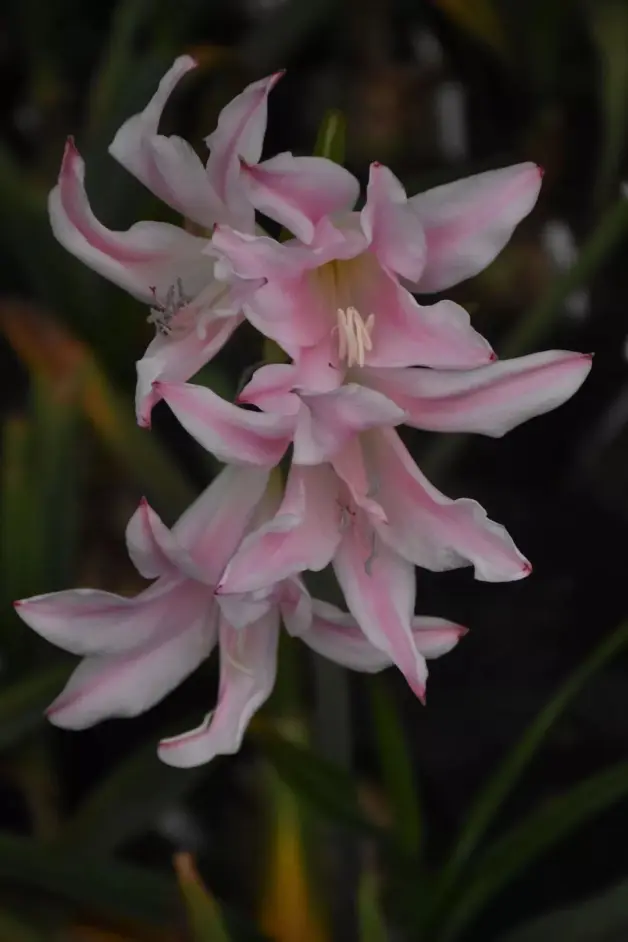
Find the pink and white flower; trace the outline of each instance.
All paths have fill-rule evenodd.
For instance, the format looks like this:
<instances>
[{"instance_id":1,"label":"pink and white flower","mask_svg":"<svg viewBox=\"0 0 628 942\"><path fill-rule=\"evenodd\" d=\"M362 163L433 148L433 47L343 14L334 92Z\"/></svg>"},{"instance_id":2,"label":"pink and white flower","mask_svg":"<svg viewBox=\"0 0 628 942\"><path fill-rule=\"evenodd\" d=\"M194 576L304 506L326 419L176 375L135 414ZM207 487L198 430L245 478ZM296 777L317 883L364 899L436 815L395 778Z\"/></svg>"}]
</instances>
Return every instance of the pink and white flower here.
<instances>
[{"instance_id":1,"label":"pink and white flower","mask_svg":"<svg viewBox=\"0 0 628 942\"><path fill-rule=\"evenodd\" d=\"M428 306L418 304L406 286L420 292L441 290L480 271L500 252L518 222L534 207L540 187L541 173L531 162L469 178L408 199L403 187L390 170L377 163L371 166L365 206L360 213L343 210L325 214L326 175L312 172L310 192L297 192L290 179L290 158L283 154L281 164L242 168L242 178L254 205L291 229L298 237L287 244L219 224L211 243L231 272L245 279L268 279L247 301L244 313L261 332L275 340L300 366L300 384L314 391L340 384L351 367L394 367L419 366L449 369L473 369L495 359L489 344L471 327L467 312L456 303L444 300Z\"/></svg>"},{"instance_id":2,"label":"pink and white flower","mask_svg":"<svg viewBox=\"0 0 628 942\"><path fill-rule=\"evenodd\" d=\"M319 571L331 562L350 611L368 640L398 666L417 695L423 700L427 675L425 662L413 642L412 628L415 598L415 565L438 571L473 564L477 579L495 582L522 579L532 570L503 527L490 520L481 506L471 499L450 500L435 489L419 471L394 429L374 429L354 439L328 463L310 467L293 464L288 477L284 498L276 516L247 535L228 565L217 589L223 600L230 594L254 593L305 570Z\"/></svg>"},{"instance_id":3,"label":"pink and white flower","mask_svg":"<svg viewBox=\"0 0 628 942\"><path fill-rule=\"evenodd\" d=\"M61 244L99 274L131 293L152 309L149 318L157 326L157 335L138 364L137 413L141 425L148 425L156 396L151 384L158 379L184 381L190 378L222 348L242 319L240 312L245 297L265 283L265 276L243 283L238 279L217 279L214 256L206 251L213 226L218 222L231 225L246 233L255 231L254 212L241 168L246 165L251 171L260 158L267 120L267 97L282 73L251 84L221 111L216 129L206 140L211 152L205 166L190 145L180 137L160 135L158 128L164 107L178 82L197 64L190 56L182 56L175 61L144 110L126 121L110 146L111 155L166 204L206 232L195 236L181 227L161 222L141 222L122 232L109 230L96 219L89 204L84 182L85 166L72 139L67 142L58 183L48 198L52 230ZM334 211L355 200L357 184L347 171L322 158L295 158L287 154L273 160L289 159L292 184L297 193L308 188L312 174L324 177L330 193L320 199L325 211Z\"/></svg>"},{"instance_id":4,"label":"pink and white flower","mask_svg":"<svg viewBox=\"0 0 628 942\"><path fill-rule=\"evenodd\" d=\"M271 694L275 679L278 636L281 618L288 630L318 652L356 670L374 672L389 666L392 660L371 645L350 616L325 603L311 600L301 581L292 577L222 601L215 596L215 586L248 527L266 504L267 471L226 468L170 530L143 500L127 526L126 539L130 556L139 573L154 582L133 598L93 589L73 589L30 598L15 603L19 616L45 639L83 658L64 689L47 710L49 721L63 728L83 729L109 717L132 717L149 709L185 679L219 645L221 666L218 704L199 729L161 742L158 755L170 765L185 767L209 761L214 756L238 751L249 719ZM451 649L466 630L439 618L416 618L412 620L413 642L420 657L436 657Z\"/></svg>"},{"instance_id":5,"label":"pink and white flower","mask_svg":"<svg viewBox=\"0 0 628 942\"><path fill-rule=\"evenodd\" d=\"M132 562L143 578L156 580L132 599L103 591L84 588L51 593L15 602L18 615L45 639L83 658L65 687L46 713L53 724L79 730L111 716L134 716L150 708L188 676L211 652L218 638L220 611L214 599L214 588L252 520L267 485L268 473L261 470L226 468L169 530L147 503L143 500L127 526L126 543Z\"/></svg>"}]
</instances>

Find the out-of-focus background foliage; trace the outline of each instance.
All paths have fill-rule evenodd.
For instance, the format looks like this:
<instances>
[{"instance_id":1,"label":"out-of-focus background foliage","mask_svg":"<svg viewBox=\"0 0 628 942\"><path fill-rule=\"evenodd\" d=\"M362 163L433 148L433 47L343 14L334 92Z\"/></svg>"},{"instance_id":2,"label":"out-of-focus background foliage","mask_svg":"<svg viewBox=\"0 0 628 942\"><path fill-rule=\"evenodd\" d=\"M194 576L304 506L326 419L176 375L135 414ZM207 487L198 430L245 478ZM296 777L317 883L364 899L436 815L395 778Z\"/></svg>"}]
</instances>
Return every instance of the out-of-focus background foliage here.
<instances>
[{"instance_id":1,"label":"out-of-focus background foliage","mask_svg":"<svg viewBox=\"0 0 628 942\"><path fill-rule=\"evenodd\" d=\"M628 203L620 194L628 169L628 3L623 0L134 0L5 0L0 10L0 349L2 391L0 489L0 934L1 942L139 942L143 940L339 942L493 942L618 942L628 937L628 598ZM134 365L151 334L144 309L64 253L49 232L45 200L57 174L65 136L73 132L87 161L89 194L101 219L115 229L168 212L110 159L105 150L121 121L142 107L173 58L188 50L202 65L175 95L165 122L199 146L223 104L248 82L284 66L289 71L272 95L266 151L311 152L320 122L330 107L344 110L347 164L363 181L371 160L389 163L411 192L479 170L532 158L546 169L540 203L492 268L454 291L501 354L515 355L552 346L596 352L593 374L572 402L497 441L414 434L409 440L422 467L447 494L474 496L507 527L536 568L530 580L503 586L474 583L468 572L418 575L420 611L458 619L471 634L431 671L428 707L423 709L393 672L371 680L341 672L287 644L277 694L252 728L241 755L192 771L169 770L154 758L157 738L198 722L215 697L216 664L212 661L148 715L74 734L46 727L42 713L72 666L14 617L11 599L79 584L132 592L139 587L123 550L124 526L142 493L170 523L216 470L160 408L152 435L135 427L132 404ZM201 379L228 397L261 351L253 332L243 328Z\"/></svg>"}]
</instances>

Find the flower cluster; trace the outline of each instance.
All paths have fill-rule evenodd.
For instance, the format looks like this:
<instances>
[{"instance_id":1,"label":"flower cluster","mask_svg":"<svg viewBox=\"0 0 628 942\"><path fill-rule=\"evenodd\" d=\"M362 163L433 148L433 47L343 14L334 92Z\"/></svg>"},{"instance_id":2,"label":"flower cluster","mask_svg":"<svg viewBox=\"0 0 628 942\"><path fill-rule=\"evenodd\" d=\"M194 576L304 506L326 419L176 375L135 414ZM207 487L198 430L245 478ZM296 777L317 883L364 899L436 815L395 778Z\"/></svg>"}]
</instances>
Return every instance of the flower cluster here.
<instances>
[{"instance_id":1,"label":"flower cluster","mask_svg":"<svg viewBox=\"0 0 628 942\"><path fill-rule=\"evenodd\" d=\"M137 420L149 428L152 408L162 398L187 431L227 466L170 531L143 501L127 527L128 552L139 573L152 583L134 599L86 588L59 592L15 603L23 620L48 640L84 658L47 714L56 725L79 729L111 716L134 716L158 702L219 645L221 662L218 704L198 729L160 743L159 755L173 766L191 766L239 748L248 720L273 690L279 625L321 654L352 669L376 672L394 663L420 699L425 697L426 660L449 651L466 629L440 618L415 616L415 565L439 571L471 564L477 579L494 582L523 579L532 569L505 530L472 499L451 500L439 492L418 469L395 429L403 423L422 429L500 436L526 419L559 406L578 389L591 367L591 356L554 350L500 362L460 305L446 299L425 306L413 296L444 291L488 266L535 203L541 184L541 170L531 162L481 174L410 197L389 168L372 163L362 210L355 210L360 184L346 169L322 157L296 157L286 152L261 162L269 94L280 74L252 84L221 111L205 165L184 139L159 134L160 115L175 85L196 63L182 56L166 74L146 109L123 124L109 149L114 158L170 207L195 224L194 231L159 222L140 222L123 232L107 230L92 214L84 187L84 165L72 140L67 143L58 183L50 196L50 215L56 238L81 261L146 303L157 333L137 366ZM233 404L189 379L221 349L245 318L285 352L285 362L261 365ZM311 598L301 576L332 564L349 612ZM259 227L258 212L293 234L279 242ZM289 454L285 487L277 488L273 470Z\"/></svg>"}]
</instances>

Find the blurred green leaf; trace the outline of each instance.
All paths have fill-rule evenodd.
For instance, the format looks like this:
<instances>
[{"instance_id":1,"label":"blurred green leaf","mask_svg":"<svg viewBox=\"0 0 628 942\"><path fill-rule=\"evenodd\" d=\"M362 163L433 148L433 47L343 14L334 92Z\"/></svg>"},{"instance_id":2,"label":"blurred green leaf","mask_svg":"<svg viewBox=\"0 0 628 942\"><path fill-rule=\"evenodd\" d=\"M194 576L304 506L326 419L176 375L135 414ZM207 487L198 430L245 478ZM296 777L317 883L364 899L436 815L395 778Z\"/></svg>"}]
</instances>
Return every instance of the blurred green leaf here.
<instances>
[{"instance_id":1,"label":"blurred green leaf","mask_svg":"<svg viewBox=\"0 0 628 942\"><path fill-rule=\"evenodd\" d=\"M115 7L111 24L100 65L93 79L87 108L88 118L88 134L92 137L109 124L110 118L137 62L136 43L138 34L153 6L153 0L119 0Z\"/></svg>"},{"instance_id":2,"label":"blurred green leaf","mask_svg":"<svg viewBox=\"0 0 628 942\"><path fill-rule=\"evenodd\" d=\"M601 70L601 86L600 93L604 122L603 146L599 163L595 194L598 200L604 199L616 178L625 149L628 126L628 57L625 52L628 45L628 8L623 0L590 0L587 6L592 35L597 47Z\"/></svg>"},{"instance_id":3,"label":"blurred green leaf","mask_svg":"<svg viewBox=\"0 0 628 942\"><path fill-rule=\"evenodd\" d=\"M600 942L604 940L620 942L628 936L628 881L623 881L603 893L541 916L500 937L499 942L561 942L565 940L572 942Z\"/></svg>"},{"instance_id":4,"label":"blurred green leaf","mask_svg":"<svg viewBox=\"0 0 628 942\"><path fill-rule=\"evenodd\" d=\"M628 234L628 199L622 194L604 213L582 247L576 263L562 274L556 277L546 292L521 319L500 346L499 353L501 357L517 356L532 350L550 329L562 312L565 299L577 289L594 278Z\"/></svg>"},{"instance_id":5,"label":"blurred green leaf","mask_svg":"<svg viewBox=\"0 0 628 942\"><path fill-rule=\"evenodd\" d=\"M448 942L458 937L461 932L498 892L537 858L576 828L628 795L628 762L624 762L584 780L562 794L548 800L509 831L496 839L480 857L466 878L457 896L452 899L443 914L440 930L436 934L438 939Z\"/></svg>"},{"instance_id":6,"label":"blurred green leaf","mask_svg":"<svg viewBox=\"0 0 628 942\"><path fill-rule=\"evenodd\" d=\"M445 15L461 29L480 41L501 57L506 58L509 51L501 20L492 0L475 0L471 2L467 0L432 0L435 6L439 8Z\"/></svg>"},{"instance_id":7,"label":"blurred green leaf","mask_svg":"<svg viewBox=\"0 0 628 942\"><path fill-rule=\"evenodd\" d=\"M411 759L412 752L408 747L403 729L402 720L384 676L368 678L377 748L387 797L393 813L394 823L393 829L398 845L408 856L417 857L420 851L422 832L418 790Z\"/></svg>"},{"instance_id":8,"label":"blurred green leaf","mask_svg":"<svg viewBox=\"0 0 628 942\"><path fill-rule=\"evenodd\" d=\"M261 888L259 912L259 924L268 937L278 942L292 942L295 938L301 942L326 942L327 934L323 922L316 878L313 836L300 798L291 785L283 780L275 768L266 766L262 779L268 838L260 870Z\"/></svg>"},{"instance_id":9,"label":"blurred green leaf","mask_svg":"<svg viewBox=\"0 0 628 942\"><path fill-rule=\"evenodd\" d=\"M28 633L18 620L11 607L15 600L34 593L37 587L42 551L41 541L42 533L35 516L31 490L31 461L32 429L28 420L18 417L11 417L5 420L2 432L2 463L0 475L0 564L2 599L1 629L3 665L8 676L14 675L27 661L30 648Z\"/></svg>"},{"instance_id":10,"label":"blurred green leaf","mask_svg":"<svg viewBox=\"0 0 628 942\"><path fill-rule=\"evenodd\" d=\"M77 905L114 918L135 920L164 928L177 923L180 910L178 895L174 881L156 873L134 866L120 863L95 861L75 853L67 854L39 842L15 835L0 832L0 877L4 885L16 885L30 890L54 894Z\"/></svg>"},{"instance_id":11,"label":"blurred green leaf","mask_svg":"<svg viewBox=\"0 0 628 942\"><path fill-rule=\"evenodd\" d=\"M41 531L42 549L38 582L40 588L57 589L67 586L72 578L77 551L79 518L79 433L80 429L79 400L82 384L82 376L80 367L55 384L42 375L34 377L32 388L32 469L29 499L35 506L37 515L36 526Z\"/></svg>"},{"instance_id":12,"label":"blurred green leaf","mask_svg":"<svg viewBox=\"0 0 628 942\"><path fill-rule=\"evenodd\" d=\"M379 900L377 881L371 870L365 868L362 872L359 883L357 904L359 927L359 942L388 942L389 937Z\"/></svg>"},{"instance_id":13,"label":"blurred green leaf","mask_svg":"<svg viewBox=\"0 0 628 942\"><path fill-rule=\"evenodd\" d=\"M174 859L174 863L179 885L183 898L188 918L188 922L194 942L229 942L229 935L227 931L218 905L201 880L191 855L187 853L178 853Z\"/></svg>"},{"instance_id":14,"label":"blurred green leaf","mask_svg":"<svg viewBox=\"0 0 628 942\"><path fill-rule=\"evenodd\" d=\"M32 672L0 688L0 750L6 750L45 722L44 710L59 692L66 681L73 666L65 661Z\"/></svg>"},{"instance_id":15,"label":"blurred green leaf","mask_svg":"<svg viewBox=\"0 0 628 942\"><path fill-rule=\"evenodd\" d=\"M84 318L85 311L91 311L98 300L93 291L93 278L88 270L74 259L57 243L52 234L48 217L46 190L32 181L6 147L0 146L0 208L3 224L0 228L0 247L21 277L21 281L41 302L72 313L73 319ZM15 271L7 267L7 284L12 284L15 277Z\"/></svg>"},{"instance_id":16,"label":"blurred green leaf","mask_svg":"<svg viewBox=\"0 0 628 942\"><path fill-rule=\"evenodd\" d=\"M53 938L47 931L45 937L39 930L28 924L22 916L18 916L4 909L0 909L0 939L4 942L52 942L53 939L60 938L55 934Z\"/></svg>"},{"instance_id":17,"label":"blurred green leaf","mask_svg":"<svg viewBox=\"0 0 628 942\"><path fill-rule=\"evenodd\" d=\"M346 149L346 120L344 115L339 109L331 109L325 115L319 127L314 150L315 155L327 158L340 165L344 164Z\"/></svg>"},{"instance_id":18,"label":"blurred green leaf","mask_svg":"<svg viewBox=\"0 0 628 942\"><path fill-rule=\"evenodd\" d=\"M507 798L560 716L590 678L608 661L628 644L628 623L623 623L603 641L571 675L545 707L540 712L494 773L480 790L466 815L462 829L448 860L436 881L433 894L433 905L438 912L441 907L448 907L449 895L454 885L460 878L468 862Z\"/></svg>"},{"instance_id":19,"label":"blurred green leaf","mask_svg":"<svg viewBox=\"0 0 628 942\"><path fill-rule=\"evenodd\" d=\"M0 327L18 355L34 375L47 377L53 382L61 382L70 375L82 375L82 387L80 400L83 413L98 435L158 511L166 515L176 516L192 502L195 494L174 461L155 436L137 426L132 402L114 389L89 348L35 306L13 301L0 306Z\"/></svg>"},{"instance_id":20,"label":"blurred green leaf","mask_svg":"<svg viewBox=\"0 0 628 942\"><path fill-rule=\"evenodd\" d=\"M349 772L313 753L310 749L282 737L267 725L259 723L251 728L264 753L276 770L281 779L313 807L334 820L376 836L387 836L384 831L368 819L361 809L357 785Z\"/></svg>"},{"instance_id":21,"label":"blurred green leaf","mask_svg":"<svg viewBox=\"0 0 628 942\"><path fill-rule=\"evenodd\" d=\"M155 744L151 742L117 767L87 798L67 822L59 839L60 846L67 850L74 848L96 856L109 854L126 841L147 831L163 810L179 801L194 788L208 771L207 766L184 770L167 766L157 758Z\"/></svg>"}]
</instances>

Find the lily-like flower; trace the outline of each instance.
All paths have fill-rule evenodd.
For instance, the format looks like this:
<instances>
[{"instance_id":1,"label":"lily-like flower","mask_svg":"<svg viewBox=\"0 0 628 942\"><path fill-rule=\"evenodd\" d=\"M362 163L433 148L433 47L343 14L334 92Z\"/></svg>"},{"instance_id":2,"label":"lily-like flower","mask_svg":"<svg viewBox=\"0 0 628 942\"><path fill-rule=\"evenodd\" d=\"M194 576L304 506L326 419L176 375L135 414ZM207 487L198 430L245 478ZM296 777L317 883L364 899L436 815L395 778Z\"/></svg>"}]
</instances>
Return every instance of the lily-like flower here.
<instances>
[{"instance_id":1,"label":"lily-like flower","mask_svg":"<svg viewBox=\"0 0 628 942\"><path fill-rule=\"evenodd\" d=\"M219 224L214 233L211 248L220 254L227 269L243 278L266 278L268 282L248 299L244 312L260 331L277 342L300 365L300 384L313 391L341 384L351 367L393 367L416 366L471 370L495 359L489 344L473 330L465 310L450 300L421 306L407 288L420 292L439 291L482 270L505 245L517 223L532 209L539 193L542 174L536 165L528 163L471 177L408 199L403 187L389 169L377 163L371 166L365 206L360 212L323 213L315 194L325 194L325 176L312 174L311 193L298 193L290 184L289 161L284 155L280 166L243 166L242 175L254 205L291 229L298 237L287 244Z\"/></svg>"},{"instance_id":2,"label":"lily-like flower","mask_svg":"<svg viewBox=\"0 0 628 942\"><path fill-rule=\"evenodd\" d=\"M352 440L331 462L310 467L293 464L288 477L284 498L276 516L246 536L225 570L217 590L223 599L231 593L252 593L307 569L317 571L332 563L348 607L367 639L397 665L418 697L424 699L427 671L424 659L414 643L412 630L415 596L415 565L438 571L472 564L477 579L494 582L518 580L529 574L531 568L503 527L489 519L481 506L471 499L450 500L436 490L419 471L394 429L371 429Z\"/></svg>"},{"instance_id":3,"label":"lily-like flower","mask_svg":"<svg viewBox=\"0 0 628 942\"><path fill-rule=\"evenodd\" d=\"M96 589L73 589L34 597L14 603L19 616L45 639L84 658L46 714L55 725L78 730L111 716L135 716L153 706L192 672L212 651L219 632L220 610L214 599L214 588L252 520L267 485L268 473L262 470L226 468L169 530L147 503L143 500L127 526L126 543L132 561L141 576L155 581L132 599Z\"/></svg>"},{"instance_id":4,"label":"lily-like flower","mask_svg":"<svg viewBox=\"0 0 628 942\"><path fill-rule=\"evenodd\" d=\"M319 654L347 668L374 674L392 665L392 659L383 651L371 644L352 616L323 601L310 600L301 583L296 590L296 596L305 594L307 611L307 628L301 627L302 618L297 620L298 630L294 630L295 580L287 580L277 585L267 598L269 608L264 616L236 628L223 616L219 630L220 652L220 676L217 705L195 730L160 741L158 755L166 764L178 767L192 767L208 762L216 755L232 753L239 749L246 728L253 714L267 699L273 688L276 674L277 642L281 618L288 630ZM441 618L414 616L411 621L412 641L418 659L433 659L450 651L468 629ZM237 599L228 606L230 613L242 603Z\"/></svg>"},{"instance_id":5,"label":"lily-like flower","mask_svg":"<svg viewBox=\"0 0 628 942\"><path fill-rule=\"evenodd\" d=\"M182 77L197 65L190 56L182 56L175 61L145 109L125 122L110 145L110 154L159 198L206 234L194 235L182 227L160 222L140 222L125 231L110 231L96 219L89 204L84 184L85 166L72 139L67 142L58 183L48 198L52 230L61 244L91 268L148 305L158 333L138 365L137 414L141 425L148 425L156 394L151 384L158 379L184 381L191 377L221 349L242 319L239 311L247 296L265 283L265 275L244 285L237 279L221 280L215 276L215 255L206 251L212 228L218 223L232 225L244 232L254 232L254 213L241 167L254 167L260 158L267 120L267 97L282 73L252 83L221 111L215 131L205 139L211 153L205 166L190 145L180 137L161 135L157 129L167 100ZM324 175L329 195L320 199L325 212L338 211L357 197L357 184L347 171L322 158L294 158L288 154L282 156L291 162L293 184L297 192L308 188L311 174Z\"/></svg>"},{"instance_id":6,"label":"lily-like flower","mask_svg":"<svg viewBox=\"0 0 628 942\"><path fill-rule=\"evenodd\" d=\"M133 598L91 589L61 591L15 602L19 616L45 639L83 658L65 688L46 711L51 723L64 728L83 729L109 717L131 717L148 710L186 678L219 645L221 666L218 704L199 729L161 742L158 755L168 764L184 767L200 764L218 755L237 752L251 715L266 701L274 686L278 635L281 618L288 630L318 652L346 666L369 672L385 669L391 662L381 650L373 648L350 616L325 603L312 600L300 580L290 577L252 592L219 600L214 590L229 559L266 500L267 471L226 468L170 530L143 500L127 526L126 538L129 554L139 573L153 583ZM438 618L414 618L412 624L414 644L423 657L436 657L451 649L466 629Z\"/></svg>"}]
</instances>

